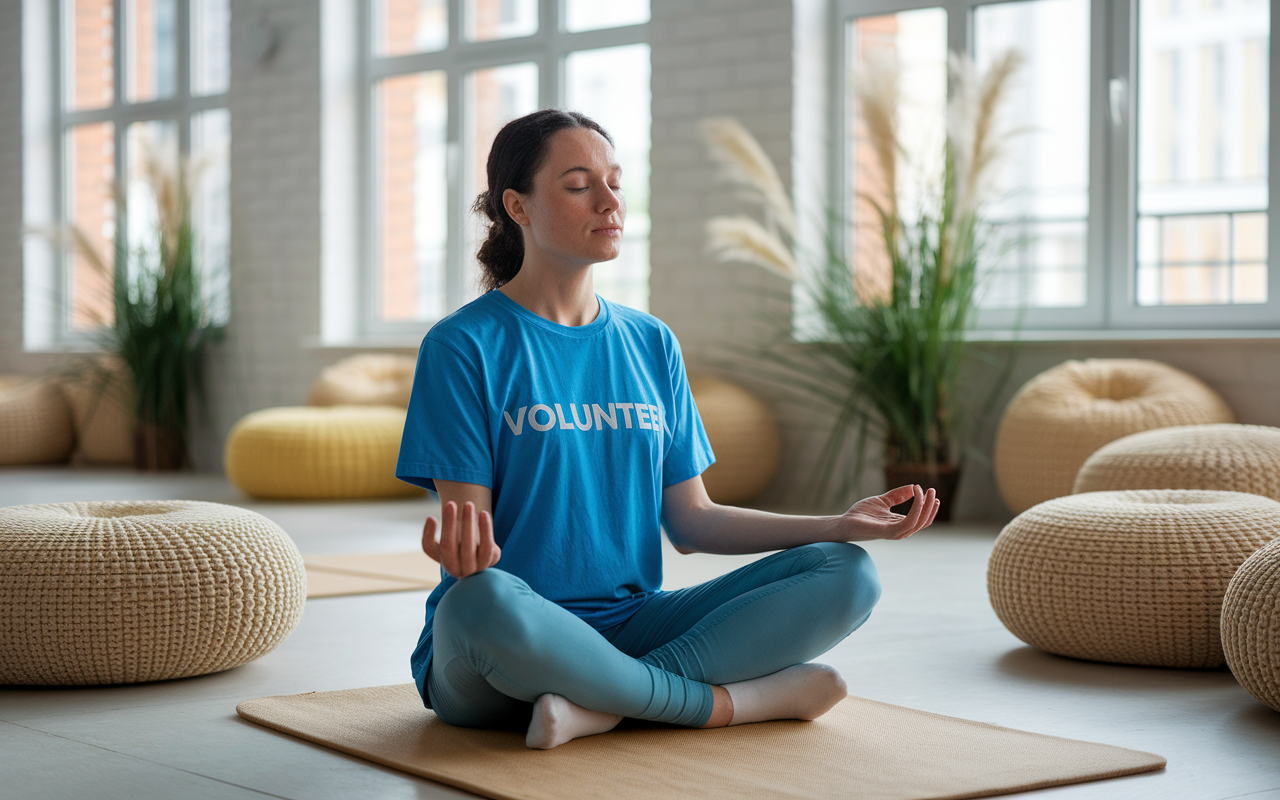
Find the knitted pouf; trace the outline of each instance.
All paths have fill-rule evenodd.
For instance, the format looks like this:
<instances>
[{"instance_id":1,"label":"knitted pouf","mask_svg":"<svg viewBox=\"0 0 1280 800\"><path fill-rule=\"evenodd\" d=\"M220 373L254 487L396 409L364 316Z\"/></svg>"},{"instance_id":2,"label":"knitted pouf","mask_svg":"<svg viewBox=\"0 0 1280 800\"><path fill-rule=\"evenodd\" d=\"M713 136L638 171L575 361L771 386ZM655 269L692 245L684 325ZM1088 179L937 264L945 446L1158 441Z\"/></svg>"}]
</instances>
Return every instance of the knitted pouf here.
<instances>
[{"instance_id":1,"label":"knitted pouf","mask_svg":"<svg viewBox=\"0 0 1280 800\"><path fill-rule=\"evenodd\" d=\"M1280 501L1280 428L1253 425L1217 424L1163 428L1130 435L1103 446L1088 458L1077 475L1074 487L1076 493L1095 491L1174 488L1237 491L1261 495Z\"/></svg>"},{"instance_id":2,"label":"knitted pouf","mask_svg":"<svg viewBox=\"0 0 1280 800\"><path fill-rule=\"evenodd\" d=\"M62 379L61 387L70 405L76 431L76 446L72 461L94 464L133 464L135 419L132 408L133 394L128 370L117 357L102 356Z\"/></svg>"},{"instance_id":3,"label":"knitted pouf","mask_svg":"<svg viewBox=\"0 0 1280 800\"><path fill-rule=\"evenodd\" d=\"M1244 493L1185 490L1093 492L1043 502L1015 518L998 537L988 566L988 589L995 612L1008 629L1025 642L1052 653L1091 660L1165 667L1214 667L1223 664L1224 655L1219 633L1219 618L1223 595L1236 569L1259 548L1280 534L1280 502Z\"/></svg>"},{"instance_id":4,"label":"knitted pouf","mask_svg":"<svg viewBox=\"0 0 1280 800\"><path fill-rule=\"evenodd\" d=\"M360 354L343 359L322 371L318 380L311 386L307 405L322 406L345 405L384 405L408 408L417 360L412 357L388 354Z\"/></svg>"},{"instance_id":5,"label":"knitted pouf","mask_svg":"<svg viewBox=\"0 0 1280 800\"><path fill-rule=\"evenodd\" d=\"M53 381L35 376L15 375L0 376L0 465L11 465L57 463L67 460L74 443L74 432L70 410L58 387Z\"/></svg>"},{"instance_id":6,"label":"knitted pouf","mask_svg":"<svg viewBox=\"0 0 1280 800\"><path fill-rule=\"evenodd\" d=\"M780 434L772 413L765 403L736 384L711 376L689 376L690 388L717 461L701 475L708 494L714 502L730 504L745 502L760 493L769 483L778 469L781 450Z\"/></svg>"},{"instance_id":7,"label":"knitted pouf","mask_svg":"<svg viewBox=\"0 0 1280 800\"><path fill-rule=\"evenodd\" d=\"M1275 540L1251 556L1240 568L1230 582L1223 601L1221 625L1221 635L1227 662L1239 683L1256 698L1273 709L1280 711L1280 540Z\"/></svg>"},{"instance_id":8,"label":"knitted pouf","mask_svg":"<svg viewBox=\"0 0 1280 800\"><path fill-rule=\"evenodd\" d=\"M305 570L298 549L279 526L257 513L228 505L189 501L114 501L17 506L0 509L0 684L71 685L130 683L178 678L221 671L247 663L271 651L292 632L302 614L306 590Z\"/></svg>"},{"instance_id":9,"label":"knitted pouf","mask_svg":"<svg viewBox=\"0 0 1280 800\"><path fill-rule=\"evenodd\" d=\"M232 483L251 496L266 498L289 499L327 499L421 495L425 490L398 480L394 474L406 413L405 409L382 406L334 406L330 407L288 407L268 409L247 415L232 428L225 451L226 475Z\"/></svg>"},{"instance_id":10,"label":"knitted pouf","mask_svg":"<svg viewBox=\"0 0 1280 800\"><path fill-rule=\"evenodd\" d=\"M1084 361L1068 361L1033 378L1013 397L997 432L994 457L997 483L1006 504L1017 514L1038 503L1071 493L1077 473L1087 458L1103 445L1127 435L1155 428L1185 425L1231 422L1235 419L1223 400L1199 379L1156 361L1125 359L1092 359Z\"/></svg>"}]
</instances>

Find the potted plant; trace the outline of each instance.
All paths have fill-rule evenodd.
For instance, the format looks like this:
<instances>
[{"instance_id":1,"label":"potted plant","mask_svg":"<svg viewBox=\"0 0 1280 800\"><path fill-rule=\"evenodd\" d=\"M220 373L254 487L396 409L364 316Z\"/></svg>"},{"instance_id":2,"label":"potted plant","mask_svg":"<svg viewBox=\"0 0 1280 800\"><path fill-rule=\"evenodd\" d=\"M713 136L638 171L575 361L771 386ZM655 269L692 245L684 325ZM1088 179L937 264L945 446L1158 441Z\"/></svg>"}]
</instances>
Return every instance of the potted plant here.
<instances>
[{"instance_id":1,"label":"potted plant","mask_svg":"<svg viewBox=\"0 0 1280 800\"><path fill-rule=\"evenodd\" d=\"M980 275L979 256L993 242L980 217L991 166L1009 134L998 129L997 108L1020 59L1010 52L979 78L968 59L952 56L953 88L941 175L921 195L925 198L918 208L901 208L896 182L904 150L898 139L897 69L884 67L865 77L857 90L866 128L884 180L875 195L862 194L876 213L888 270L884 280L873 281L856 272L837 244L844 231L839 221L829 221L827 239L817 250L797 240L794 209L773 165L749 133L730 118L705 120L701 129L724 177L764 206L764 223L747 216L719 217L707 221L708 250L720 260L751 263L788 278L802 289L799 294L817 325L811 343L795 343L789 319L783 340L754 353L758 372L783 387L834 411L835 422L815 466L814 485L820 498L834 492L847 496L864 469L867 440L877 435L882 444L887 485L918 483L935 489L942 504L937 519L947 520L960 470L959 455L976 415L962 388L965 362L973 355L964 336L971 325ZM989 406L1003 380L997 378L986 393ZM851 437L857 446L851 463L846 452ZM1006 376L1011 360L1000 366Z\"/></svg>"}]
</instances>

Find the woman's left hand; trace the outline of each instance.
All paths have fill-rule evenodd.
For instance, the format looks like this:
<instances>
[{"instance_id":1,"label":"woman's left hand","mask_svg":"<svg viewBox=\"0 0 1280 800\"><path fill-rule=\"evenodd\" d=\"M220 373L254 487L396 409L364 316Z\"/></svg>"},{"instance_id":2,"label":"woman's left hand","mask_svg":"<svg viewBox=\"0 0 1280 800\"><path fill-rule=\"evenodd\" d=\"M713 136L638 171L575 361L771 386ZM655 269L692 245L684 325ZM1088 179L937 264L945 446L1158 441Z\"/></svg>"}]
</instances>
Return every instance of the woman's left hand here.
<instances>
[{"instance_id":1,"label":"woman's left hand","mask_svg":"<svg viewBox=\"0 0 1280 800\"><path fill-rule=\"evenodd\" d=\"M838 519L841 530L840 538L845 541L862 541L876 539L903 539L927 527L932 523L940 505L933 489L924 490L919 484L895 488L881 495L864 499L855 504ZM906 515L891 512L891 507L913 499L914 503Z\"/></svg>"}]
</instances>

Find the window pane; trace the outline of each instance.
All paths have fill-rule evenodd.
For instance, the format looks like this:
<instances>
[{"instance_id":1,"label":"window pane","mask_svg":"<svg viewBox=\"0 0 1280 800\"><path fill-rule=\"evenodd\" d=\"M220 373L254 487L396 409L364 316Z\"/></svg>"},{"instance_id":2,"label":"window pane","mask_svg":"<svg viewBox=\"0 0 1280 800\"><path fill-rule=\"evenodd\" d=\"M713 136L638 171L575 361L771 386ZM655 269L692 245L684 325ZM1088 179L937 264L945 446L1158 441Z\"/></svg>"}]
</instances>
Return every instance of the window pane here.
<instances>
[{"instance_id":1,"label":"window pane","mask_svg":"<svg viewBox=\"0 0 1280 800\"><path fill-rule=\"evenodd\" d=\"M466 26L467 38L472 41L479 41L517 37L531 35L538 30L538 0L469 0L463 4L466 9Z\"/></svg>"},{"instance_id":2,"label":"window pane","mask_svg":"<svg viewBox=\"0 0 1280 800\"><path fill-rule=\"evenodd\" d=\"M990 274L980 303L986 307L1049 307L1082 306L1085 302L1085 273L1088 202L1089 52L1089 8L1087 0L1033 0L977 7L974 14L975 62L982 71L1012 48L1025 58L1005 97L1003 125L1018 132L1008 141L984 218L997 226L995 239L985 255Z\"/></svg>"},{"instance_id":3,"label":"window pane","mask_svg":"<svg viewBox=\"0 0 1280 800\"><path fill-rule=\"evenodd\" d=\"M66 217L83 235L88 245L97 255L97 259L88 257L78 249L71 255L67 282L70 289L70 326L76 330L87 330L111 324L113 316L111 267L113 262L116 231L116 208L112 186L115 179L114 158L114 126L110 123L95 123L69 128L66 135Z\"/></svg>"},{"instance_id":4,"label":"window pane","mask_svg":"<svg viewBox=\"0 0 1280 800\"><path fill-rule=\"evenodd\" d=\"M643 23L650 20L650 0L611 0L605 3L598 0L565 0L565 29L572 32Z\"/></svg>"},{"instance_id":5,"label":"window pane","mask_svg":"<svg viewBox=\"0 0 1280 800\"><path fill-rule=\"evenodd\" d=\"M503 124L538 108L538 68L534 63L522 63L472 71L466 75L464 126L464 142L463 211L467 236L465 247L469 269L475 269L474 254L478 249L484 229L481 220L469 211L472 202L478 193L487 189L486 163L493 139ZM474 281L469 276L468 289Z\"/></svg>"},{"instance_id":6,"label":"window pane","mask_svg":"<svg viewBox=\"0 0 1280 800\"><path fill-rule=\"evenodd\" d=\"M899 156L895 182L900 209L917 208L922 200L920 189L935 186L941 173L941 158L944 139L947 83L946 11L934 8L852 20L848 26L852 86L862 78L873 79L873 69L895 65L899 68L898 128L902 151ZM885 174L878 159L860 105L853 101L849 162L852 168L850 194L854 238L851 245L857 288L863 298L885 298L890 290L890 268L875 204L886 205L889 195Z\"/></svg>"},{"instance_id":7,"label":"window pane","mask_svg":"<svg viewBox=\"0 0 1280 800\"><path fill-rule=\"evenodd\" d=\"M448 42L447 8L446 0L377 0L375 7L375 51L380 55L398 55L444 49Z\"/></svg>"},{"instance_id":8,"label":"window pane","mask_svg":"<svg viewBox=\"0 0 1280 800\"><path fill-rule=\"evenodd\" d=\"M172 97L176 90L177 54L176 27L176 0L127 0L128 44L126 49L129 66L126 94L130 102L143 102Z\"/></svg>"},{"instance_id":9,"label":"window pane","mask_svg":"<svg viewBox=\"0 0 1280 800\"><path fill-rule=\"evenodd\" d=\"M229 167L230 115L227 109L216 109L195 114L192 119L192 134L191 174L193 199L192 214L196 264L205 282L206 295L209 300L212 320L223 325L229 318L230 171Z\"/></svg>"},{"instance_id":10,"label":"window pane","mask_svg":"<svg viewBox=\"0 0 1280 800\"><path fill-rule=\"evenodd\" d=\"M72 0L67 3L65 19L67 50L64 62L68 83L68 106L72 111L104 107L113 103L113 40L113 0Z\"/></svg>"},{"instance_id":11,"label":"window pane","mask_svg":"<svg viewBox=\"0 0 1280 800\"><path fill-rule=\"evenodd\" d=\"M155 120L129 124L126 133L126 166L128 177L126 188L127 245L130 255L130 269L157 265L161 226L175 222L180 211L175 193L165 191L166 185L173 185L179 161L178 125L172 120Z\"/></svg>"},{"instance_id":12,"label":"window pane","mask_svg":"<svg viewBox=\"0 0 1280 800\"><path fill-rule=\"evenodd\" d=\"M192 58L191 72L192 94L197 96L219 94L227 91L229 84L229 0L193 0L191 7L191 36Z\"/></svg>"},{"instance_id":13,"label":"window pane","mask_svg":"<svg viewBox=\"0 0 1280 800\"><path fill-rule=\"evenodd\" d=\"M623 170L622 184L628 206L621 253L618 259L596 266L594 276L595 290L609 300L643 310L648 309L648 248L649 218L648 209L650 129L650 53L648 44L638 44L569 53L565 65L566 106L596 120L614 138L616 155Z\"/></svg>"},{"instance_id":14,"label":"window pane","mask_svg":"<svg viewBox=\"0 0 1280 800\"><path fill-rule=\"evenodd\" d=\"M1267 196L1269 4L1258 0L1219 0L1210 3L1187 0L1140 0L1137 118L1138 146L1137 204L1138 208L1137 301L1141 305L1265 303L1265 239Z\"/></svg>"},{"instance_id":15,"label":"window pane","mask_svg":"<svg viewBox=\"0 0 1280 800\"><path fill-rule=\"evenodd\" d=\"M432 320L443 316L446 310L447 176L446 146L447 94L446 75L442 70L392 77L378 83L376 99L376 224L378 275L376 304L380 319L388 321Z\"/></svg>"}]
</instances>

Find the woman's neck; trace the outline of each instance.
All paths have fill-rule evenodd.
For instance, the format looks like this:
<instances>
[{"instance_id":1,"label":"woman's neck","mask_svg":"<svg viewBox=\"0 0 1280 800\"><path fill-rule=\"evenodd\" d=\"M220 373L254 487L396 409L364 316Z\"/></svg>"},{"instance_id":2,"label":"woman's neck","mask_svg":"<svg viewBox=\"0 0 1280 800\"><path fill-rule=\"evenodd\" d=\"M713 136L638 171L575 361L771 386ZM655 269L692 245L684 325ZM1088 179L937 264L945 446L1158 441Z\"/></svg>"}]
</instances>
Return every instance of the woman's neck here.
<instances>
[{"instance_id":1,"label":"woman's neck","mask_svg":"<svg viewBox=\"0 0 1280 800\"><path fill-rule=\"evenodd\" d=\"M592 265L573 269L551 267L526 260L517 275L499 289L512 300L533 313L555 323L569 327L577 327L589 324L599 315L600 307L593 288Z\"/></svg>"}]
</instances>

